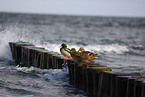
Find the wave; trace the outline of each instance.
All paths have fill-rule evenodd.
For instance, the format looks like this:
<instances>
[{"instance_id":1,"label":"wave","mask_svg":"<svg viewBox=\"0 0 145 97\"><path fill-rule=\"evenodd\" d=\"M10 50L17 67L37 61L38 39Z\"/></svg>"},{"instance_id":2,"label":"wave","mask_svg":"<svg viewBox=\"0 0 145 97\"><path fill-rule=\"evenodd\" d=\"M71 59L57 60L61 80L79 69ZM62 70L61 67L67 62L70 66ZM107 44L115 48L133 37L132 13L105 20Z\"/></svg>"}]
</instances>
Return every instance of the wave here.
<instances>
[{"instance_id":1,"label":"wave","mask_svg":"<svg viewBox=\"0 0 145 97\"><path fill-rule=\"evenodd\" d=\"M5 58L11 60L12 60L12 58L11 51L9 46L9 42L16 42L21 41L33 43L36 46L44 47L46 49L50 51L52 51L60 53L60 51L59 46L62 44L57 42L55 43L54 39L53 42L53 43L48 42L44 42L46 41L44 38L44 41L41 37L40 32L39 34L35 34L34 31L32 34L32 32L28 30L26 26L24 27L20 27L17 25L6 25L8 26L1 31L0 32L0 37L1 35L0 42L0 58ZM127 46L116 44L118 43L114 44L110 44L100 45L102 44L89 45L73 44L69 43L68 46L68 48L76 48L77 50L81 47L84 47L86 51L91 51L99 53L105 53L105 52L121 54L125 52L128 52L129 51Z\"/></svg>"},{"instance_id":2,"label":"wave","mask_svg":"<svg viewBox=\"0 0 145 97\"><path fill-rule=\"evenodd\" d=\"M129 50L127 46L116 44L111 44L107 45L89 45L86 47L92 51L94 51L102 53L108 52L111 53L123 54L124 52L128 52Z\"/></svg>"},{"instance_id":3,"label":"wave","mask_svg":"<svg viewBox=\"0 0 145 97\"><path fill-rule=\"evenodd\" d=\"M25 38L21 39L23 38L18 38L18 37L17 33L13 33L5 31L7 33L3 34L0 35L4 36L0 39L1 42L0 43L1 46L0 47L0 57L11 59L12 57L11 58L11 53L10 48L8 42L13 41L24 41L32 43L36 46L40 47L44 47L46 49L50 51L54 51L55 52L60 53L60 48L58 47L62 44L55 43L51 44L53 43L45 42L41 43L40 40L37 40L37 41ZM125 52L128 52L129 50L127 46L117 44L99 45L101 44L96 45L98 44L94 45L85 45L87 46L81 45L74 45L68 44L68 48L76 48L77 51L80 47L84 47L86 49L84 50L91 51L99 53L106 53L104 52L114 53L121 54Z\"/></svg>"},{"instance_id":4,"label":"wave","mask_svg":"<svg viewBox=\"0 0 145 97\"><path fill-rule=\"evenodd\" d=\"M2 25L1 23L0 28L0 37L1 35L0 42L0 58L9 59L7 60L12 60L12 58L11 51L9 46L9 42L17 42L21 41L33 43L35 44L40 42L39 37L41 35L36 34L35 36L34 33L31 33L31 30L28 29L29 26L17 24L16 23L14 24L8 24Z\"/></svg>"},{"instance_id":5,"label":"wave","mask_svg":"<svg viewBox=\"0 0 145 97\"><path fill-rule=\"evenodd\" d=\"M143 45L136 45L131 47L133 48L131 49L140 50L145 50L145 46Z\"/></svg>"},{"instance_id":6,"label":"wave","mask_svg":"<svg viewBox=\"0 0 145 97\"><path fill-rule=\"evenodd\" d=\"M99 45L95 44L97 45L85 45L87 46L81 45L74 45L68 44L68 48L76 48L76 50L79 50L80 47L82 47L87 51L91 51L99 53L106 53L104 52L112 53L123 54L124 52L128 52L129 50L129 48L127 46L123 45L115 44L103 45L97 44ZM60 48L58 47L62 44L55 44L47 43L43 44L42 45L40 44L35 46L42 47L43 47L47 49L48 50L55 52L60 53Z\"/></svg>"}]
</instances>

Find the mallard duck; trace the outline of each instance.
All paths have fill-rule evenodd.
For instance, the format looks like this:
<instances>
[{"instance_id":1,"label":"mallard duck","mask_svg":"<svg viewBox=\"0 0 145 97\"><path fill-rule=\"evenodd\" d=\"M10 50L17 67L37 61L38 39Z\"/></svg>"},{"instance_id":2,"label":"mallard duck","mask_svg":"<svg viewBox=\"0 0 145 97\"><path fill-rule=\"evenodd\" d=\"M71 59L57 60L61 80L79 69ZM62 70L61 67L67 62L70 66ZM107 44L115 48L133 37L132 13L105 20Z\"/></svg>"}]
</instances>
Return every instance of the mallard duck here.
<instances>
[{"instance_id":1,"label":"mallard duck","mask_svg":"<svg viewBox=\"0 0 145 97\"><path fill-rule=\"evenodd\" d=\"M61 54L65 56L66 58L64 59L69 59L71 56L70 49L66 47L68 46L64 43L59 47L60 49Z\"/></svg>"},{"instance_id":2,"label":"mallard duck","mask_svg":"<svg viewBox=\"0 0 145 97\"><path fill-rule=\"evenodd\" d=\"M99 58L96 53L95 53L88 51L84 51L81 53L81 57L83 60L87 60L88 63L90 63L90 61L95 59L98 58Z\"/></svg>"},{"instance_id":3,"label":"mallard duck","mask_svg":"<svg viewBox=\"0 0 145 97\"><path fill-rule=\"evenodd\" d=\"M81 53L80 52L76 52L76 50L77 49L73 48L69 51L71 52L71 57L76 61L77 61L81 62L82 60L81 56L80 55Z\"/></svg>"}]
</instances>

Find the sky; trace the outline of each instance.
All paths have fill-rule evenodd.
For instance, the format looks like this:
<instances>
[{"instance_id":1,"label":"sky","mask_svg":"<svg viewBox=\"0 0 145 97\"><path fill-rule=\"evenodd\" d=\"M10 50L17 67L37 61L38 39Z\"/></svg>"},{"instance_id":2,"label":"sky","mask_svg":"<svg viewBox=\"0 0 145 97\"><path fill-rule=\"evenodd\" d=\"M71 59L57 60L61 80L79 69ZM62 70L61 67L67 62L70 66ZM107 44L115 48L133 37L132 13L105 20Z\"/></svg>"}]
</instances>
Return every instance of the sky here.
<instances>
[{"instance_id":1,"label":"sky","mask_svg":"<svg viewBox=\"0 0 145 97\"><path fill-rule=\"evenodd\" d=\"M50 14L55 14L72 15L78 15L97 16L117 16L136 17L145 17L145 0L0 0L0 12L16 12L27 13L31 13Z\"/></svg>"}]
</instances>

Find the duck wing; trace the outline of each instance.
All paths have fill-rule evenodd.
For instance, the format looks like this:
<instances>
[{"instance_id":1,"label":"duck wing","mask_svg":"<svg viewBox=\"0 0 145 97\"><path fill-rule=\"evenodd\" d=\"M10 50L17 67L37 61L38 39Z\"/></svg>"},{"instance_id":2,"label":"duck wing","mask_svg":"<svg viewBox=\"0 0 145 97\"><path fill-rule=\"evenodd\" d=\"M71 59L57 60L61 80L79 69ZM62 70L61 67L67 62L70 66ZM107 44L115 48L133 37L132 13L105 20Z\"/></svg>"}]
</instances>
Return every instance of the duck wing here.
<instances>
[{"instance_id":1,"label":"duck wing","mask_svg":"<svg viewBox=\"0 0 145 97\"><path fill-rule=\"evenodd\" d=\"M71 56L74 60L78 61L82 61L82 59L80 55L81 54L77 52L73 52L72 54L71 52Z\"/></svg>"},{"instance_id":2,"label":"duck wing","mask_svg":"<svg viewBox=\"0 0 145 97\"><path fill-rule=\"evenodd\" d=\"M70 53L70 49L68 48L64 48L65 51L69 53Z\"/></svg>"}]
</instances>

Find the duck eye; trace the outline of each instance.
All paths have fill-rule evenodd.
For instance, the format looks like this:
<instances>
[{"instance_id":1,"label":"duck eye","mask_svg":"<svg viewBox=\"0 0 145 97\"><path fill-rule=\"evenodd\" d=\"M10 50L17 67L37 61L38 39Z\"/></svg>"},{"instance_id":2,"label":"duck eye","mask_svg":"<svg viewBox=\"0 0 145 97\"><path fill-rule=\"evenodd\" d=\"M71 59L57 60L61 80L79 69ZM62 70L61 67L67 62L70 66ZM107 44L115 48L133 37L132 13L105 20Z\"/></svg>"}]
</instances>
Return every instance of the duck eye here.
<instances>
[{"instance_id":1,"label":"duck eye","mask_svg":"<svg viewBox=\"0 0 145 97\"><path fill-rule=\"evenodd\" d=\"M91 53L87 54L90 56L93 54Z\"/></svg>"}]
</instances>

